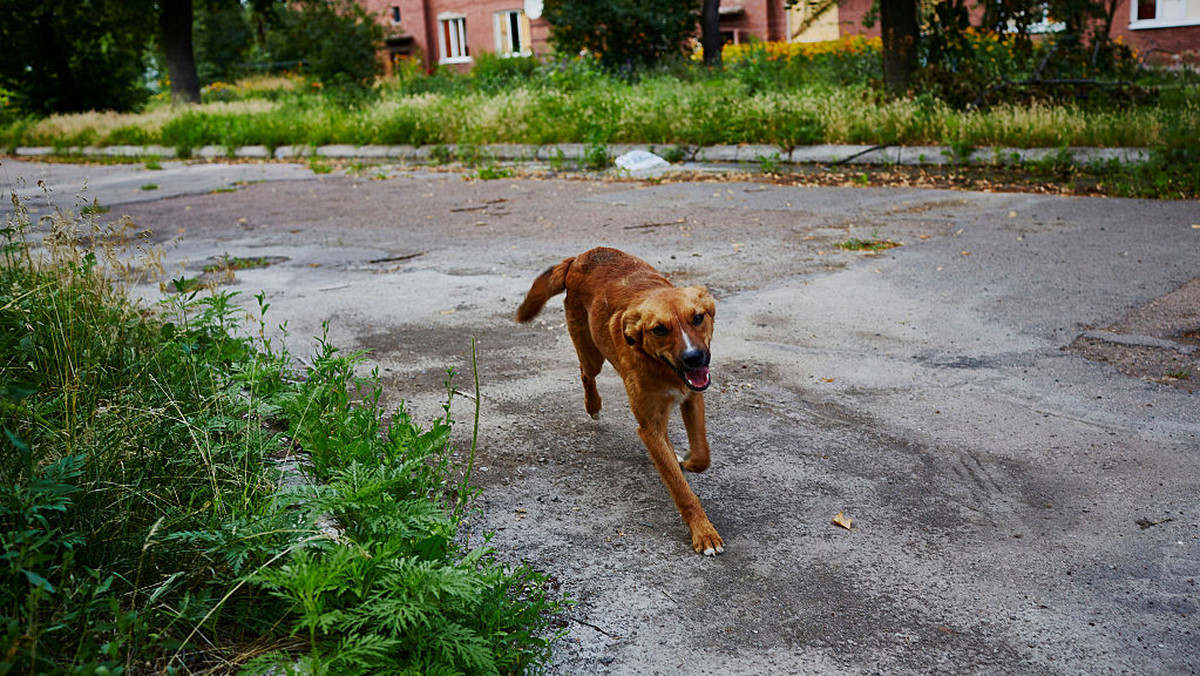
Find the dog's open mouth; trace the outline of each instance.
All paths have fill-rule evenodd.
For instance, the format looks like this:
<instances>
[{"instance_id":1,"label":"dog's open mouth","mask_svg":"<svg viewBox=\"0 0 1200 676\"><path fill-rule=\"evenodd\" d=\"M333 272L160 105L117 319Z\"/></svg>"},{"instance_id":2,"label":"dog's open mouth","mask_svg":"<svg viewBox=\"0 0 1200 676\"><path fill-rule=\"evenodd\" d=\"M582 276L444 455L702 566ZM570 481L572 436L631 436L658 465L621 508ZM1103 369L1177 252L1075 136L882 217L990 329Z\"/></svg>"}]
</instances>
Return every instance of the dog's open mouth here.
<instances>
[{"instance_id":1,"label":"dog's open mouth","mask_svg":"<svg viewBox=\"0 0 1200 676\"><path fill-rule=\"evenodd\" d=\"M703 391L710 385L709 366L705 366L697 368L683 371L680 373L689 387L695 391Z\"/></svg>"}]
</instances>

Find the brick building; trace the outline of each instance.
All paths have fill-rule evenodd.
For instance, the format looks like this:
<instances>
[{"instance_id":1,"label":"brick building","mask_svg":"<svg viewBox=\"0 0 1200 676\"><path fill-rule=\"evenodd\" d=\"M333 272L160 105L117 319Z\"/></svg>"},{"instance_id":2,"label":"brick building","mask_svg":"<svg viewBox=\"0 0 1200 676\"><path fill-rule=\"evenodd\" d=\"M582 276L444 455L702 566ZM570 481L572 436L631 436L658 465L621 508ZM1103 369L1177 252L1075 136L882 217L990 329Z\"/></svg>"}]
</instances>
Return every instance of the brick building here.
<instances>
[{"instance_id":1,"label":"brick building","mask_svg":"<svg viewBox=\"0 0 1200 676\"><path fill-rule=\"evenodd\" d=\"M541 14L541 0L359 0L363 7L380 21L387 33L385 47L388 65L397 58L417 58L429 69L438 66L469 70L474 56L487 51L504 55L544 55L551 51L548 42L549 26ZM727 42L740 43L752 38L769 41L818 41L853 35L878 36L879 25L866 29L861 23L873 0L845 0L801 31L806 18L804 4L788 9L783 0L721 0L721 32ZM1111 33L1144 54L1163 61L1200 61L1200 0L1120 0Z\"/></svg>"},{"instance_id":2,"label":"brick building","mask_svg":"<svg viewBox=\"0 0 1200 676\"><path fill-rule=\"evenodd\" d=\"M484 52L512 55L547 54L550 50L547 41L549 26L540 16L540 2L520 0L359 0L361 5L381 22L385 30L385 47L389 63L397 58L415 58L430 68L442 66L465 70L469 68L475 55Z\"/></svg>"},{"instance_id":3,"label":"brick building","mask_svg":"<svg viewBox=\"0 0 1200 676\"><path fill-rule=\"evenodd\" d=\"M1133 47L1143 56L1155 61L1169 63L1173 62L1200 63L1200 0L1122 0L1116 11L1112 34Z\"/></svg>"}]
</instances>

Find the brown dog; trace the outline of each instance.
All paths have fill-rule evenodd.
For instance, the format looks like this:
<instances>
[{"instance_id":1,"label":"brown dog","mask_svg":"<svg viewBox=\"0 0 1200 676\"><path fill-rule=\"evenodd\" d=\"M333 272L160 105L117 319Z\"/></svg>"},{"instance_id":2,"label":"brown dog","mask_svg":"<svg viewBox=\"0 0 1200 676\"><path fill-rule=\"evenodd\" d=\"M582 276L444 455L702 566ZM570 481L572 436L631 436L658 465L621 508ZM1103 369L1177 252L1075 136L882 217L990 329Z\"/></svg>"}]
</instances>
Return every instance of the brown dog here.
<instances>
[{"instance_id":1,"label":"brown dog","mask_svg":"<svg viewBox=\"0 0 1200 676\"><path fill-rule=\"evenodd\" d=\"M579 358L587 413L597 419L602 403L594 381L606 359L622 377L638 426L638 433L690 531L694 550L711 556L724 551L723 542L686 481L680 469L702 473L711 463L705 428L703 391L710 385L708 346L712 336L716 304L704 286L677 288L645 261L615 249L599 247L565 260L537 277L517 313L516 320L523 323L535 318L549 298L566 290L565 309L567 325ZM668 417L675 403L680 404L690 450L686 460L675 452L667 434Z\"/></svg>"}]
</instances>

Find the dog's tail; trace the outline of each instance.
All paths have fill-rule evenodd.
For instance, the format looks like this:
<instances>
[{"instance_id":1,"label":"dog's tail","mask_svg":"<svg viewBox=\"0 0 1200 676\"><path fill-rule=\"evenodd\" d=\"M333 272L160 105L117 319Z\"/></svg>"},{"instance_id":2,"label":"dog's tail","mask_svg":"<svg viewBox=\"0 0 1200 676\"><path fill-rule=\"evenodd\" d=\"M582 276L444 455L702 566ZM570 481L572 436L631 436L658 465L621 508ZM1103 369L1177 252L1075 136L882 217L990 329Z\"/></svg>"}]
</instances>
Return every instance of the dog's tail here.
<instances>
[{"instance_id":1,"label":"dog's tail","mask_svg":"<svg viewBox=\"0 0 1200 676\"><path fill-rule=\"evenodd\" d=\"M548 269L536 278L517 312L516 321L522 323L532 320L541 310L550 298L566 290L565 284L568 271L575 258L571 257Z\"/></svg>"}]
</instances>

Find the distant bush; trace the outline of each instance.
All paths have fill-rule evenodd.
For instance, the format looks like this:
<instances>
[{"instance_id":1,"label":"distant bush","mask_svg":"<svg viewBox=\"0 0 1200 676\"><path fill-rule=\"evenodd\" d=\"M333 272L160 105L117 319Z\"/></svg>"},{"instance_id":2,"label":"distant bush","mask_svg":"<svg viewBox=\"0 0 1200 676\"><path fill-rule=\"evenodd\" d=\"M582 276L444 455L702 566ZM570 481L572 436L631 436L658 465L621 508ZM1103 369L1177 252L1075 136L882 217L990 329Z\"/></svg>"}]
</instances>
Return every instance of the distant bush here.
<instances>
[{"instance_id":1,"label":"distant bush","mask_svg":"<svg viewBox=\"0 0 1200 676\"><path fill-rule=\"evenodd\" d=\"M693 39L699 17L700 0L545 0L543 15L550 24L550 38L557 52L566 55L576 55L584 52L600 61L607 70L630 76L637 76L641 69L657 64L673 56L682 56L688 43Z\"/></svg>"}]
</instances>

